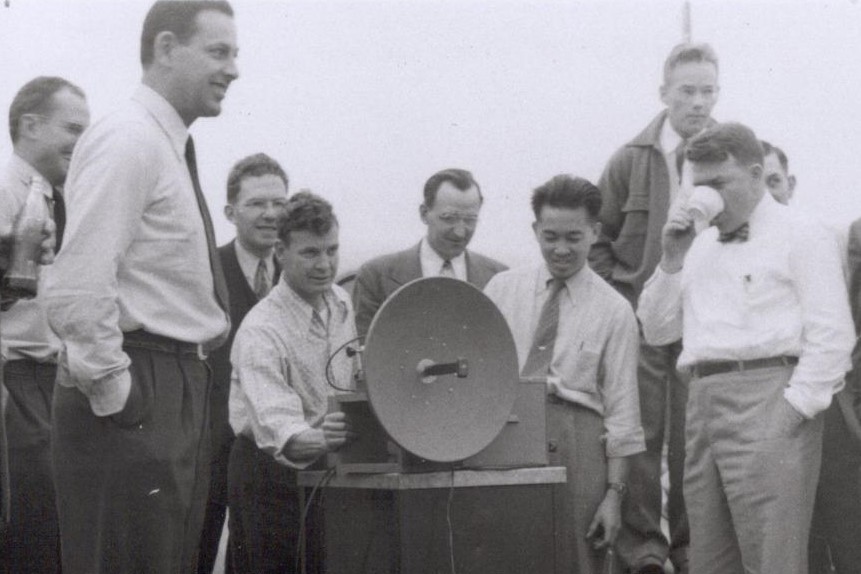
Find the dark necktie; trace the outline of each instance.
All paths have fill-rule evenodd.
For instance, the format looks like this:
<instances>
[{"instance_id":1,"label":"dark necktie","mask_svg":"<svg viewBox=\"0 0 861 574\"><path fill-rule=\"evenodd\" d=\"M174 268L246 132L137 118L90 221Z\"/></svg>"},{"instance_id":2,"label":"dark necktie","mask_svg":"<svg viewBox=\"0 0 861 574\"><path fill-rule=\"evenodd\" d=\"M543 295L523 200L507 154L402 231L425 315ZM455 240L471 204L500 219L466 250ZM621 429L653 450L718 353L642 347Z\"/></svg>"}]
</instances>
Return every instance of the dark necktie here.
<instances>
[{"instance_id":1,"label":"dark necktie","mask_svg":"<svg viewBox=\"0 0 861 574\"><path fill-rule=\"evenodd\" d=\"M685 159L685 153L687 142L687 140L682 139L678 145L675 150L675 154L676 170L679 183L682 179L683 167Z\"/></svg>"},{"instance_id":2,"label":"dark necktie","mask_svg":"<svg viewBox=\"0 0 861 574\"><path fill-rule=\"evenodd\" d=\"M553 354L555 341L558 328L560 295L566 283L560 279L553 278L548 283L549 296L542 307L541 312L527 359L521 373L522 377L544 376L548 374Z\"/></svg>"},{"instance_id":3,"label":"dark necktie","mask_svg":"<svg viewBox=\"0 0 861 574\"><path fill-rule=\"evenodd\" d=\"M440 276L445 277L453 278L457 278L457 277L454 271L453 266L450 260L446 259L443 264L441 268Z\"/></svg>"},{"instance_id":4,"label":"dark necktie","mask_svg":"<svg viewBox=\"0 0 861 574\"><path fill-rule=\"evenodd\" d=\"M749 223L744 223L739 227L732 231L719 233L718 241L722 243L745 242L749 239Z\"/></svg>"},{"instance_id":5,"label":"dark necktie","mask_svg":"<svg viewBox=\"0 0 861 574\"><path fill-rule=\"evenodd\" d=\"M56 238L55 253L59 251L61 247L66 223L66 210L63 196L55 186L52 193L53 205L53 218L56 228Z\"/></svg>"},{"instance_id":6,"label":"dark necktie","mask_svg":"<svg viewBox=\"0 0 861 574\"><path fill-rule=\"evenodd\" d=\"M266 266L264 260L260 258L254 278L254 290L258 300L263 298L268 294L270 287L266 272Z\"/></svg>"},{"instance_id":7,"label":"dark necktie","mask_svg":"<svg viewBox=\"0 0 861 574\"><path fill-rule=\"evenodd\" d=\"M223 310L228 311L229 307L228 291L219 256L216 250L216 246L213 227L210 214L199 181L193 138L189 136L186 146L185 154L187 165L192 181L198 205L204 226L216 298Z\"/></svg>"}]
</instances>

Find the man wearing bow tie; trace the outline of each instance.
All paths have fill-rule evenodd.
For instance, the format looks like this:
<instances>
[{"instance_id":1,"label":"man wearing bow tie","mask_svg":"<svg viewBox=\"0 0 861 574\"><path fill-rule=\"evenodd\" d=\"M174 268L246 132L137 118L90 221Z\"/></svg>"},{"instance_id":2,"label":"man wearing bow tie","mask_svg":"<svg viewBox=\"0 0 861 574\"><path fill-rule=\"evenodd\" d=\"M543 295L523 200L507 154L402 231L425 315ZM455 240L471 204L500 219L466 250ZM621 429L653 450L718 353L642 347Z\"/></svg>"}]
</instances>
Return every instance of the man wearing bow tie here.
<instances>
[{"instance_id":1,"label":"man wearing bow tie","mask_svg":"<svg viewBox=\"0 0 861 574\"><path fill-rule=\"evenodd\" d=\"M830 234L767 198L763 173L763 151L752 130L740 124L718 124L692 139L686 152L695 185L711 187L721 196L726 208L713 220L714 226L695 236L691 215L679 209L663 228L661 262L640 297L638 311L647 343L657 345L683 338L683 348L677 365L692 374L686 426L685 494L691 530L690 571L705 574L732 572L807 573L807 541L822 448L822 414L842 385L855 339L836 241Z\"/></svg>"}]
</instances>

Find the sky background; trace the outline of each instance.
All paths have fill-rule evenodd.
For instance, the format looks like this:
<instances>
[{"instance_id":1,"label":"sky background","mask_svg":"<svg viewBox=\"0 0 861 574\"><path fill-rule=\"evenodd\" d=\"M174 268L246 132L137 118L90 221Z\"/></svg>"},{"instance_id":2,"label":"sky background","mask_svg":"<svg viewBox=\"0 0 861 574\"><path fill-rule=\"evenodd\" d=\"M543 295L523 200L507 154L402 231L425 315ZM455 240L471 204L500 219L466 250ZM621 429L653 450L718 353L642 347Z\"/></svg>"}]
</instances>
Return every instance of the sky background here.
<instances>
[{"instance_id":1,"label":"sky background","mask_svg":"<svg viewBox=\"0 0 861 574\"><path fill-rule=\"evenodd\" d=\"M413 245L424 233L417 213L424 181L439 168L460 167L473 171L487 198L471 247L515 266L540 256L530 230L529 192L556 174L568 172L596 181L611 153L638 133L662 108L658 95L663 61L672 47L682 39L682 1L627 0L591 1L417 0L389 1L281 0L277 2L234 0L238 33L240 78L230 88L220 117L198 120L193 126L202 181L221 244L233 238L233 228L222 215L227 173L236 160L261 150L277 159L289 174L291 193L307 187L332 201L341 221L342 271L352 269L371 256ZM719 54L721 94L713 116L749 124L759 136L785 148L798 180L796 206L841 229L861 215L861 123L858 112L861 95L861 7L857 0L823 1L691 1L693 40L710 42ZM36 75L61 75L86 90L94 120L127 99L140 79L139 35L150 0L4 0L0 4L0 131L8 134L7 109L18 88ZM0 158L12 153L9 137L0 137Z\"/></svg>"}]
</instances>

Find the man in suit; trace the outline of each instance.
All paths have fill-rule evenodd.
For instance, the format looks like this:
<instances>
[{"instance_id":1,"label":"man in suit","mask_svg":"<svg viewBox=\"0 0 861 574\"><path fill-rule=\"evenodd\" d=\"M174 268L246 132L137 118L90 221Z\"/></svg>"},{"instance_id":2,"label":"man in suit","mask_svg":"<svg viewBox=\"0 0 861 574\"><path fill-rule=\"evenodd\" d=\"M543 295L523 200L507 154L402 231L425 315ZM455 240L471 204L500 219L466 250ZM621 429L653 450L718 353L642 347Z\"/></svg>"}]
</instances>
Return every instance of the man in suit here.
<instances>
[{"instance_id":1,"label":"man in suit","mask_svg":"<svg viewBox=\"0 0 861 574\"><path fill-rule=\"evenodd\" d=\"M361 267L354 286L353 299L356 315L357 332L361 336L366 334L376 312L387 298L402 285L420 277L447 276L466 281L482 289L495 274L507 268L502 263L466 249L476 228L483 199L480 188L470 172L460 169L446 169L431 175L424 187L424 200L419 209L421 220L427 227L427 234L417 245L406 250L381 256L366 263Z\"/></svg>"},{"instance_id":2,"label":"man in suit","mask_svg":"<svg viewBox=\"0 0 861 574\"><path fill-rule=\"evenodd\" d=\"M231 332L226 343L210 355L209 361L213 371L213 389L210 397L212 440L211 484L199 555L198 570L199 574L210 574L213 569L223 528L227 506L227 468L234 437L228 418L228 405L231 372L230 351L235 334L247 312L268 293L280 275L280 269L274 255L274 246L277 239L277 215L287 204L288 190L288 177L277 161L265 154L259 153L245 158L235 164L228 175L225 216L236 228L236 238L218 249L229 293L231 324ZM227 572L232 570L228 553Z\"/></svg>"},{"instance_id":3,"label":"man in suit","mask_svg":"<svg viewBox=\"0 0 861 574\"><path fill-rule=\"evenodd\" d=\"M666 107L643 131L611 157L598 184L602 192L601 233L590 254L590 264L595 271L609 282L635 306L643 285L653 272L661 256L661 231L671 207L681 201L688 189L683 153L686 142L713 122L711 112L718 99L718 58L708 44L680 44L673 49L665 61L663 83L660 88L661 101ZM680 340L655 347L641 341L638 384L647 450L632 460L630 492L623 509L624 523L617 546L620 557L634 573L647 574L663 573L663 563L669 558L678 572L686 573L689 536L681 488L684 463L684 429L687 380L674 369L681 349ZM667 455L670 483L667 505L670 539L666 539L661 530L662 490L660 482L665 431L669 430Z\"/></svg>"},{"instance_id":4,"label":"man in suit","mask_svg":"<svg viewBox=\"0 0 861 574\"><path fill-rule=\"evenodd\" d=\"M8 433L11 506L10 526L0 551L1 560L10 572L59 572L59 531L51 466L51 408L60 342L49 328L43 297L25 301L20 301L1 313L4 326L2 354L6 362L3 381L10 398L2 412ZM0 219L4 226L12 227L23 210L32 186L42 183L41 192L49 215L56 223L58 249L62 240L65 223L65 205L62 192L72 152L81 134L89 123L89 112L84 94L80 88L60 77L38 77L25 84L16 95L10 107L10 133L13 145L13 153L0 180Z\"/></svg>"}]
</instances>

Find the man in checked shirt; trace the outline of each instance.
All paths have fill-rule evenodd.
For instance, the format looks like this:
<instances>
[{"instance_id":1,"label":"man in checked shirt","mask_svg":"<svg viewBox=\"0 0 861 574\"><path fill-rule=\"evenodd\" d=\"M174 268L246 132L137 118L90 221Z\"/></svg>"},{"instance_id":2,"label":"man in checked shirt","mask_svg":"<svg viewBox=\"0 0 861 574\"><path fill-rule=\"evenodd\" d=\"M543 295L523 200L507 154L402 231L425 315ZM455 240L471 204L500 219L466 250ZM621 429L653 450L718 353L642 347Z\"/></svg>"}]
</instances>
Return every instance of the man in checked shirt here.
<instances>
[{"instance_id":1,"label":"man in checked shirt","mask_svg":"<svg viewBox=\"0 0 861 574\"><path fill-rule=\"evenodd\" d=\"M338 269L338 222L328 202L306 191L291 197L277 221L278 239L274 249L283 278L246 316L235 337L231 353L233 368L229 406L231 425L237 436L231 452L228 470L228 503L234 573L293 573L301 512L296 481L296 470L308 468L324 455L341 447L353 435L343 413L327 413L327 397L336 392L327 379L340 388L350 387L355 367L354 360L341 352L332 358L328 378L325 370L331 353L356 336L353 308L346 292L333 283ZM310 572L317 570L315 551L309 551Z\"/></svg>"}]
</instances>

